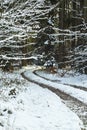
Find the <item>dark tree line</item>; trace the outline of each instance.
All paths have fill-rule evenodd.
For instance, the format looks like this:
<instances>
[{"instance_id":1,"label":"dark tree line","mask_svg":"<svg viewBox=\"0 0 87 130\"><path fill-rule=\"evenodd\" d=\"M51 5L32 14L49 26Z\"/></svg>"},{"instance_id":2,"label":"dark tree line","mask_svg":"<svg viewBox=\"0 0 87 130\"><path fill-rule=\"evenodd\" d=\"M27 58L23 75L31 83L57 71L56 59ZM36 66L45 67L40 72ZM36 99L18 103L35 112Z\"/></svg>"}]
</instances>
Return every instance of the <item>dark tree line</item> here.
<instances>
[{"instance_id":1,"label":"dark tree line","mask_svg":"<svg viewBox=\"0 0 87 130\"><path fill-rule=\"evenodd\" d=\"M87 0L50 0L52 4L56 4L59 3L58 10L59 8L58 12L59 16L59 28L63 29L67 28L71 26L76 26L83 23L84 21L86 24L87 20Z\"/></svg>"},{"instance_id":2,"label":"dark tree line","mask_svg":"<svg viewBox=\"0 0 87 130\"><path fill-rule=\"evenodd\" d=\"M50 0L51 2L51 4L56 5L54 9L50 14L51 15L51 19L54 24L54 27L56 27L58 36L57 37L57 44L55 45L54 46L53 52L55 53L55 57L57 61L60 65L60 67L66 67L67 65L72 67L77 70L83 73L87 73L87 54L86 56L87 48L87 40L86 36L87 30L87 0Z\"/></svg>"},{"instance_id":3,"label":"dark tree line","mask_svg":"<svg viewBox=\"0 0 87 130\"><path fill-rule=\"evenodd\" d=\"M21 66L31 63L30 58L32 56L38 57L39 54L39 61L43 59L42 63L38 62L37 61L37 65L39 63L43 65L45 61L51 58L51 56L55 58L61 68L68 66L70 66L80 70L83 71L82 69L86 70L87 58L86 53L87 49L87 35L86 37L87 29L87 0L44 0L44 2L38 6L39 3L35 0L30 1L24 0L14 0L13 2L11 1L6 3L2 2L0 10L1 14L0 29L0 35L1 33L0 40L0 64L6 64L3 62L7 62L8 59L13 65L18 64L14 62L21 62ZM4 23L2 27L2 21L4 21L5 25ZM4 13L8 13L5 16ZM41 56L42 59L40 59Z\"/></svg>"}]
</instances>

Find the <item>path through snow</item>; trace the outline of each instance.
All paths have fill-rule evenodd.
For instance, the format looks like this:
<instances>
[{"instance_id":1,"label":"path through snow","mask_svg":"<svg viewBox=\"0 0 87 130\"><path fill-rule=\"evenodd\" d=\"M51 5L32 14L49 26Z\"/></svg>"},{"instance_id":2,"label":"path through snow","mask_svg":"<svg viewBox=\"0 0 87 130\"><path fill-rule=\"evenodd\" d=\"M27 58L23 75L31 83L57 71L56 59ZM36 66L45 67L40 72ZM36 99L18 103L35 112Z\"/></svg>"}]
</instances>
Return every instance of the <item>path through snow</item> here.
<instances>
[{"instance_id":1,"label":"path through snow","mask_svg":"<svg viewBox=\"0 0 87 130\"><path fill-rule=\"evenodd\" d=\"M81 129L83 126L81 121L75 113L74 113L62 103L60 98L58 96L46 89L41 88L40 86L33 83L31 83L27 81L21 77L19 72L8 73L4 73L0 71L0 87L1 85L0 93L1 91L0 98L0 130L81 130ZM12 90L15 89L15 93L13 94L11 94L11 90Z\"/></svg>"},{"instance_id":2,"label":"path through snow","mask_svg":"<svg viewBox=\"0 0 87 130\"><path fill-rule=\"evenodd\" d=\"M55 83L51 81L49 81L45 79L39 77L33 74L32 72L28 71L24 73L24 77L28 79L33 82L37 83L37 84L41 85L41 86L46 88L46 87L52 91L53 92L60 96L63 100L64 98L63 103L64 101L66 105L70 108L76 113L77 113L79 117L83 120L85 126L87 127L87 104L85 104L86 102L86 97L85 99L86 94L86 92L82 91L83 90L76 89L72 87L71 88L71 92L69 87L71 86L67 86L67 91L66 89L66 85L62 85L58 83ZM84 98L83 95L80 93L83 92L81 93L85 93L85 94ZM62 89L59 89L61 88L62 86ZM82 96L83 98L83 99L82 101ZM74 89L74 94L73 92ZM78 95L76 94L79 93ZM45 77L46 79L46 76ZM61 91L62 90L62 93Z\"/></svg>"}]
</instances>

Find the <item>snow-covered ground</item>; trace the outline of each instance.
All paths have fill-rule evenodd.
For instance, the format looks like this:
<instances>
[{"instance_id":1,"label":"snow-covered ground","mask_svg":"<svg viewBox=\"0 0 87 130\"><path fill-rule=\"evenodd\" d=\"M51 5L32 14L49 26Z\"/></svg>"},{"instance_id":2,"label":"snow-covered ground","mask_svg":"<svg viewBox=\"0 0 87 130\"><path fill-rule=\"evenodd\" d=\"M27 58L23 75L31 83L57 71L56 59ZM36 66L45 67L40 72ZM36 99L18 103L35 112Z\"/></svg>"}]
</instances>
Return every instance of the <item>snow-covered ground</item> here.
<instances>
[{"instance_id":1,"label":"snow-covered ground","mask_svg":"<svg viewBox=\"0 0 87 130\"><path fill-rule=\"evenodd\" d=\"M20 74L21 72L5 73L1 71L0 72L0 115L0 130L81 130L81 129L83 126L82 122L80 120L75 113L74 113L62 103L60 98L58 96L46 89L44 89L37 85L33 83L31 83L26 80L22 78ZM32 74L29 70L26 74L30 73L31 78L33 79Z\"/></svg>"},{"instance_id":2,"label":"snow-covered ground","mask_svg":"<svg viewBox=\"0 0 87 130\"><path fill-rule=\"evenodd\" d=\"M46 85L48 85L57 89L57 88L61 90L61 91L66 93L75 98L86 104L87 104L87 91L84 91L70 86L55 82L50 81L37 76L36 75L31 72L33 71L28 70L30 71L26 71L25 74L26 76L30 78L30 79L40 83L42 83ZM67 80L67 82L69 78L68 76Z\"/></svg>"},{"instance_id":3,"label":"snow-covered ground","mask_svg":"<svg viewBox=\"0 0 87 130\"><path fill-rule=\"evenodd\" d=\"M81 86L79 87L83 87L87 88L87 75L83 74L77 73L72 72L72 71L67 74L67 72L62 78L60 75L65 72L58 70L60 71L56 74L57 73L53 74L46 71L37 71L37 75L38 73L39 75L48 79L56 81L55 80L61 81L60 82L65 84L76 85L77 87Z\"/></svg>"}]
</instances>

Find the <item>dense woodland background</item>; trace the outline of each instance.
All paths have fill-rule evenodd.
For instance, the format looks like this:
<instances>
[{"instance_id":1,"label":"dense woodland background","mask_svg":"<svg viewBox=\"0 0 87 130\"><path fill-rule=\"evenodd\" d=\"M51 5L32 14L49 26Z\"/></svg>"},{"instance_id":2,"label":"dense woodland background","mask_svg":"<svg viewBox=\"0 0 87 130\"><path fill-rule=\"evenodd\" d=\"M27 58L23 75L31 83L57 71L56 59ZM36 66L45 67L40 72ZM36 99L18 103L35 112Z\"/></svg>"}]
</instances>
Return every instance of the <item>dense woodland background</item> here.
<instances>
[{"instance_id":1,"label":"dense woodland background","mask_svg":"<svg viewBox=\"0 0 87 130\"><path fill-rule=\"evenodd\" d=\"M86 73L87 75L87 0L42 0L44 1L38 0L1 0L0 4L0 66L3 70L7 70L12 69L15 67L21 67L30 64L44 65L47 60L51 60L55 59L55 62L58 64L59 68L68 68L73 69L82 73Z\"/></svg>"}]
</instances>

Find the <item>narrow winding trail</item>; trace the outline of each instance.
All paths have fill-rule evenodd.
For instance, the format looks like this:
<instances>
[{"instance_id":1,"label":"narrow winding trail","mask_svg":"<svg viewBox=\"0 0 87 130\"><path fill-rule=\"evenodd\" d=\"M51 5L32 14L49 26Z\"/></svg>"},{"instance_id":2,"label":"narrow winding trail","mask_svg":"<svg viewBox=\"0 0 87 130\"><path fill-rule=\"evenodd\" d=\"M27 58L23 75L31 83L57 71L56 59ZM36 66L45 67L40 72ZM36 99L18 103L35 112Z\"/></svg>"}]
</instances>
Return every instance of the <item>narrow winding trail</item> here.
<instances>
[{"instance_id":1,"label":"narrow winding trail","mask_svg":"<svg viewBox=\"0 0 87 130\"><path fill-rule=\"evenodd\" d=\"M36 81L34 81L34 80L30 78L25 75L25 72L24 72L21 74L23 78L24 78L30 82L32 82L39 85L40 87L49 89L51 91L61 98L62 102L74 112L76 113L83 122L84 125L86 129L85 130L87 129L87 105L75 98L61 91L60 90L48 85L44 84L45 83L40 83ZM35 71L33 73L37 75L38 76L40 76L36 74Z\"/></svg>"}]
</instances>

